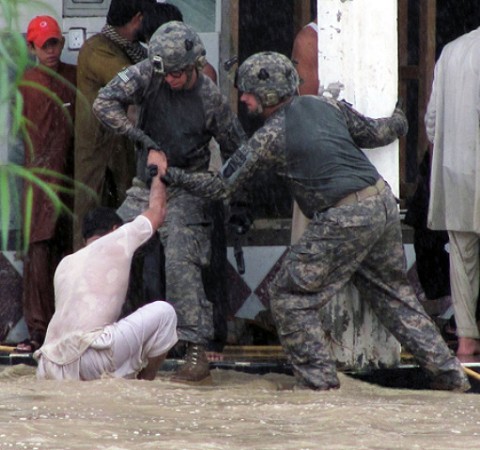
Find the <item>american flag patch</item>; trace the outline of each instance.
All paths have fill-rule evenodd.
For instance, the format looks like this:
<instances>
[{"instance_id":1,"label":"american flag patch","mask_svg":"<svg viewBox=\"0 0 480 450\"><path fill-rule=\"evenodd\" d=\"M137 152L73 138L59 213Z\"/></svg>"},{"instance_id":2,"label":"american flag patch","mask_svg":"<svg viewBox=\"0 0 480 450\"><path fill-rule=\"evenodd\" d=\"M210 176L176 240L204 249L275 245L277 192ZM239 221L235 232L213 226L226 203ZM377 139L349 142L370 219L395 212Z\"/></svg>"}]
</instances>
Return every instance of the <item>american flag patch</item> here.
<instances>
[{"instance_id":1,"label":"american flag patch","mask_svg":"<svg viewBox=\"0 0 480 450\"><path fill-rule=\"evenodd\" d=\"M119 78L125 83L126 83L130 80L131 76L131 73L128 68L118 73Z\"/></svg>"}]
</instances>

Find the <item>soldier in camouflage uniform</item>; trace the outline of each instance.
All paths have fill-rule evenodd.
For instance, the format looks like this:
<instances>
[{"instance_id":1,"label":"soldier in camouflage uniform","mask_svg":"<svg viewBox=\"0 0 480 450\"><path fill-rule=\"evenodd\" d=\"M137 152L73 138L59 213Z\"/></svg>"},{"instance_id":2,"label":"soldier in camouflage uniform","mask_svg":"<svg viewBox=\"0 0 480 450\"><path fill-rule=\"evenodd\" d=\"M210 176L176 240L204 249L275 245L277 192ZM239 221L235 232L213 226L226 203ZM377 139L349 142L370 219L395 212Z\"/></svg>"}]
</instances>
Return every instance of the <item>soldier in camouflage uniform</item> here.
<instances>
[{"instance_id":1,"label":"soldier in camouflage uniform","mask_svg":"<svg viewBox=\"0 0 480 450\"><path fill-rule=\"evenodd\" d=\"M371 148L385 145L407 133L407 120L398 106L390 118L372 119L361 115L345 103L317 96L295 96L299 77L289 59L277 53L265 52L251 56L240 66L237 76L237 84L249 111L263 116L267 122L225 164L221 173L190 174L178 168L169 167L163 180L171 186L180 186L199 195L214 198L226 198L260 170L272 170L285 179L295 200L311 222L297 244L292 245L281 268L270 286L270 305L282 345L292 362L299 386L317 390L325 390L339 387L335 363L329 351L325 335L317 313L351 278L359 289L361 301L368 301L384 325L416 358L433 379L432 387L464 391L470 387L460 363L445 344L432 321L422 308L406 278L399 213L394 194L359 147Z\"/></svg>"},{"instance_id":2,"label":"soldier in camouflage uniform","mask_svg":"<svg viewBox=\"0 0 480 450\"><path fill-rule=\"evenodd\" d=\"M167 156L170 166L181 168L188 172L206 171L210 160L209 140L213 137L217 140L223 155L228 158L246 139L243 129L215 84L199 71L205 62L205 49L198 35L186 24L174 21L162 25L152 36L149 44L148 59L121 72L100 92L94 104L94 112L101 122L118 133L125 134L137 143L137 177L126 201L118 212L126 219L141 210L141 205L147 198L145 184L148 180L146 168L161 148ZM211 200L199 198L179 187L170 187L168 191L167 219L160 229L160 236L165 249L166 297L174 306L178 317L178 338L187 343L186 363L171 380L182 382L205 382L211 379L204 346L213 335L212 304L207 300L202 282L201 269L209 264L212 220L210 213ZM137 127L127 119L127 106L133 104L142 106Z\"/></svg>"}]
</instances>

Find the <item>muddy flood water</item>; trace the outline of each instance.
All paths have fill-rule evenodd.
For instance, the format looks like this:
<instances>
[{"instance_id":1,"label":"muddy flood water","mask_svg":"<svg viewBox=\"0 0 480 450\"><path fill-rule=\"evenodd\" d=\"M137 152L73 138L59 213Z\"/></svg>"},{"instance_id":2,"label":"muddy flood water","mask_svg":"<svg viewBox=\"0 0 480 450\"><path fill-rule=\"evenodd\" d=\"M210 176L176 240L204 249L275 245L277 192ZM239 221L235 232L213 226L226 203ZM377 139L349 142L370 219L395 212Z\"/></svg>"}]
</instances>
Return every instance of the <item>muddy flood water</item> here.
<instances>
[{"instance_id":1,"label":"muddy flood water","mask_svg":"<svg viewBox=\"0 0 480 450\"><path fill-rule=\"evenodd\" d=\"M340 374L342 386L339 390L326 392L292 391L293 377L281 374L258 375L218 369L212 370L214 386L196 388L174 384L166 380L166 373L160 373L154 382L105 379L92 382L57 382L36 380L33 367L18 365L0 368L0 449L103 449L107 450L132 449L469 449L480 448L480 394L463 394L435 391L386 388Z\"/></svg>"}]
</instances>

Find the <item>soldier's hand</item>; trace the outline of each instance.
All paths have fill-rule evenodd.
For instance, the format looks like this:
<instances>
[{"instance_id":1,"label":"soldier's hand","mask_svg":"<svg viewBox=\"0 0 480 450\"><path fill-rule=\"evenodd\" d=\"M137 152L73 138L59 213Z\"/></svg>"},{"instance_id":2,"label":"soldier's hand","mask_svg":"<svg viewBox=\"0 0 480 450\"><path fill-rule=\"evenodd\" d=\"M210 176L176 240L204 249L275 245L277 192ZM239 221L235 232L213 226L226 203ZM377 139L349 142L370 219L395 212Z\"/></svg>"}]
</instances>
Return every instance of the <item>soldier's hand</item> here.
<instances>
[{"instance_id":1,"label":"soldier's hand","mask_svg":"<svg viewBox=\"0 0 480 450\"><path fill-rule=\"evenodd\" d=\"M157 166L158 170L158 176L162 177L166 173L168 166L167 158L164 152L159 150L153 149L149 149L147 160L147 166Z\"/></svg>"},{"instance_id":2,"label":"soldier's hand","mask_svg":"<svg viewBox=\"0 0 480 450\"><path fill-rule=\"evenodd\" d=\"M245 202L241 201L235 201L230 204L230 213L228 223L235 233L239 235L242 235L248 232L250 228L253 223L253 217L250 210L250 205Z\"/></svg>"},{"instance_id":3,"label":"soldier's hand","mask_svg":"<svg viewBox=\"0 0 480 450\"><path fill-rule=\"evenodd\" d=\"M402 110L403 112L404 110L404 102L402 97L399 97L397 100L397 102L395 106L396 110L397 108Z\"/></svg>"}]
</instances>

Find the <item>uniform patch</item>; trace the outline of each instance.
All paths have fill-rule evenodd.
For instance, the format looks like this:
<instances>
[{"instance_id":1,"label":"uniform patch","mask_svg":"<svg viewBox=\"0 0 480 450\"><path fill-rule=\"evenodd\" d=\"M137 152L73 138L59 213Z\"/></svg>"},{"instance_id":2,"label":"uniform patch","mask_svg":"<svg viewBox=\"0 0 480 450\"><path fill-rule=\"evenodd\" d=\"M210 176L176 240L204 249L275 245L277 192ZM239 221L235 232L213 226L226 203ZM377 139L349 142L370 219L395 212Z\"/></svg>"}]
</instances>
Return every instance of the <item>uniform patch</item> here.
<instances>
[{"instance_id":1,"label":"uniform patch","mask_svg":"<svg viewBox=\"0 0 480 450\"><path fill-rule=\"evenodd\" d=\"M126 83L130 80L132 76L132 72L128 69L130 68L127 68L118 73L118 77L125 83Z\"/></svg>"}]
</instances>

